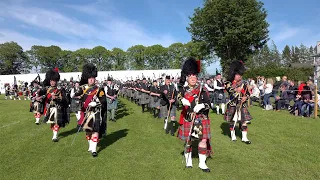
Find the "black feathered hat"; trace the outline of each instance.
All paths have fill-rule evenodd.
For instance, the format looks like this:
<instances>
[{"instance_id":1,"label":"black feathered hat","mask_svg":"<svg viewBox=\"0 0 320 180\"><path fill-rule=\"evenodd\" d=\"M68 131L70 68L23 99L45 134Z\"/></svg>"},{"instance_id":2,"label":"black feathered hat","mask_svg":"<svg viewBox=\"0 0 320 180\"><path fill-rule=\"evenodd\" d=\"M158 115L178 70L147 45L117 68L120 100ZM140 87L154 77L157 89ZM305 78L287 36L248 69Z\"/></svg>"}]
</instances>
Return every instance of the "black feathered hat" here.
<instances>
[{"instance_id":1,"label":"black feathered hat","mask_svg":"<svg viewBox=\"0 0 320 180\"><path fill-rule=\"evenodd\" d=\"M24 86L28 86L28 82L23 83L26 85Z\"/></svg>"},{"instance_id":2,"label":"black feathered hat","mask_svg":"<svg viewBox=\"0 0 320 180\"><path fill-rule=\"evenodd\" d=\"M107 81L112 81L112 79L113 78L109 77L108 76Z\"/></svg>"},{"instance_id":3,"label":"black feathered hat","mask_svg":"<svg viewBox=\"0 0 320 180\"><path fill-rule=\"evenodd\" d=\"M181 85L185 85L184 84L186 80L186 77L189 75L198 75L200 72L201 67L201 63L200 60L197 60L193 57L189 57L184 63L182 67L180 82Z\"/></svg>"},{"instance_id":4,"label":"black feathered hat","mask_svg":"<svg viewBox=\"0 0 320 180\"><path fill-rule=\"evenodd\" d=\"M50 86L50 80L56 81L58 84L58 82L60 79L60 75L57 68L53 69L50 69L50 70L46 72L45 79L43 82L43 86Z\"/></svg>"},{"instance_id":5,"label":"black feathered hat","mask_svg":"<svg viewBox=\"0 0 320 180\"><path fill-rule=\"evenodd\" d=\"M236 74L243 76L241 75L243 75L245 71L245 67L243 61L235 61L230 64L229 72L227 80L231 82L234 80Z\"/></svg>"},{"instance_id":6,"label":"black feathered hat","mask_svg":"<svg viewBox=\"0 0 320 180\"><path fill-rule=\"evenodd\" d=\"M85 64L83 67L80 83L80 85L83 85L88 83L88 79L93 77L97 77L97 72L98 74L96 66L93 64Z\"/></svg>"}]
</instances>

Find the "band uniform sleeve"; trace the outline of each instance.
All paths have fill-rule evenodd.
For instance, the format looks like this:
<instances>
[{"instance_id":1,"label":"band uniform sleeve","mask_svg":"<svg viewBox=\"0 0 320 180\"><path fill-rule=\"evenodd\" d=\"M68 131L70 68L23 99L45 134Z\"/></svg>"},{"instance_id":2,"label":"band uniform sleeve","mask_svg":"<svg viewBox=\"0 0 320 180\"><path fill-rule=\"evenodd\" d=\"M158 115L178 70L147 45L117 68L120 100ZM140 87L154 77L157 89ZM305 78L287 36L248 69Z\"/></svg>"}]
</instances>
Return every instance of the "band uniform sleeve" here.
<instances>
[{"instance_id":1,"label":"band uniform sleeve","mask_svg":"<svg viewBox=\"0 0 320 180\"><path fill-rule=\"evenodd\" d=\"M99 91L98 94L98 96L100 103L104 105L105 103L106 105L106 95L103 88L101 88L97 91Z\"/></svg>"},{"instance_id":2,"label":"band uniform sleeve","mask_svg":"<svg viewBox=\"0 0 320 180\"><path fill-rule=\"evenodd\" d=\"M226 91L227 91L229 95L234 93L234 90L232 86L231 82L226 82Z\"/></svg>"}]
</instances>

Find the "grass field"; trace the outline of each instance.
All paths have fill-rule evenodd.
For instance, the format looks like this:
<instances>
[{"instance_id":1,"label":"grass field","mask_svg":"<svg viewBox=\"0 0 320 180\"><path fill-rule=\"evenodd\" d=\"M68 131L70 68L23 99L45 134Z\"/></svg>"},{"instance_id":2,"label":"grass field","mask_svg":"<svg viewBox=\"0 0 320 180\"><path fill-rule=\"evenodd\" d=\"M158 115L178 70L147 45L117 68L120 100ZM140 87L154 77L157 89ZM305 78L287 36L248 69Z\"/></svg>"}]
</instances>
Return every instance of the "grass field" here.
<instances>
[{"instance_id":1,"label":"grass field","mask_svg":"<svg viewBox=\"0 0 320 180\"><path fill-rule=\"evenodd\" d=\"M320 119L304 118L291 116L286 112L277 112L265 111L257 107L249 108L254 119L249 127L248 138L252 141L251 145L243 144L239 136L236 143L231 142L229 137L228 126L221 115L211 114L212 130L213 137L212 142L214 153L211 159L207 159L207 164L211 169L211 173L204 173L198 169L198 159L193 159L193 169L184 169L184 159L181 154L183 150L183 143L177 138L165 134L163 128L163 121L159 119L153 119L149 113L142 114L139 107L122 98L116 123L108 122L107 136L101 141L98 148L99 156L94 159L88 151L88 147L84 132L79 133L72 147L71 143L76 133L76 117L72 114L72 122L66 127L61 129L59 135L60 139L58 143L51 142L52 134L49 125L43 124L38 126L34 124L33 114L29 112L28 101L18 101L4 100L4 96L0 96L0 167L0 179L128 179L132 180L181 179L185 180L192 179L305 179L320 179Z\"/></svg>"}]
</instances>

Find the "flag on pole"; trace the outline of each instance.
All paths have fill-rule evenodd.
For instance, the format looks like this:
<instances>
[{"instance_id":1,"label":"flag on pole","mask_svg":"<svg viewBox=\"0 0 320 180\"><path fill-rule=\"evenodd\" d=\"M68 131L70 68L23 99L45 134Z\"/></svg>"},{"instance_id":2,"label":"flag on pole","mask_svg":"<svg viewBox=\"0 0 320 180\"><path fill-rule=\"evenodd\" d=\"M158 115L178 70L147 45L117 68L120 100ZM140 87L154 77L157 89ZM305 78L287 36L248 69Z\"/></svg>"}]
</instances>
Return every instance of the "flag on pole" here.
<instances>
[{"instance_id":1,"label":"flag on pole","mask_svg":"<svg viewBox=\"0 0 320 180\"><path fill-rule=\"evenodd\" d=\"M15 75L14 78L14 85L17 85L17 81Z\"/></svg>"}]
</instances>

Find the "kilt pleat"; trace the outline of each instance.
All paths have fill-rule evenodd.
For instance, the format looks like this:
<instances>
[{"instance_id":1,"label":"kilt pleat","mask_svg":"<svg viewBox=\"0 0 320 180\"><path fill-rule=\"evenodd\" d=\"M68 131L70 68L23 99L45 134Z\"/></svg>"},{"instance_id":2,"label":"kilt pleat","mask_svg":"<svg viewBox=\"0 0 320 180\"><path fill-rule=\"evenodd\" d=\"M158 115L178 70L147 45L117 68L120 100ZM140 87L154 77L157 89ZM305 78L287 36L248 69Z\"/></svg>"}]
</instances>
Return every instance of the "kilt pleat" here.
<instances>
[{"instance_id":1,"label":"kilt pleat","mask_svg":"<svg viewBox=\"0 0 320 180\"><path fill-rule=\"evenodd\" d=\"M236 110L236 106L231 106L229 105L225 113L224 118L225 120L229 122L229 121L233 121L233 118L235 114ZM247 107L242 107L241 110L241 120L240 120L241 122L250 121L252 120L252 117Z\"/></svg>"}]
</instances>

